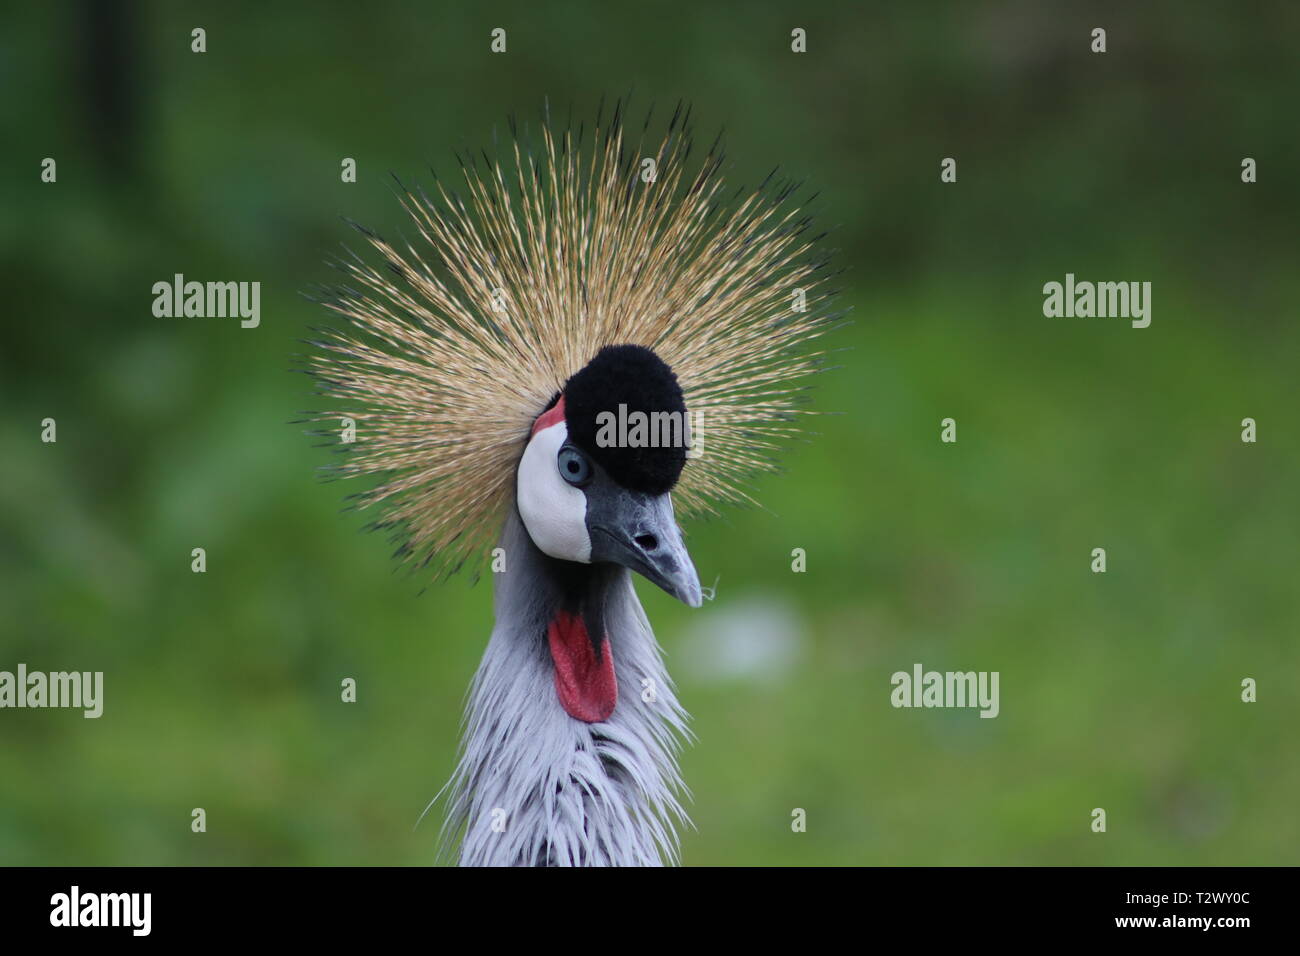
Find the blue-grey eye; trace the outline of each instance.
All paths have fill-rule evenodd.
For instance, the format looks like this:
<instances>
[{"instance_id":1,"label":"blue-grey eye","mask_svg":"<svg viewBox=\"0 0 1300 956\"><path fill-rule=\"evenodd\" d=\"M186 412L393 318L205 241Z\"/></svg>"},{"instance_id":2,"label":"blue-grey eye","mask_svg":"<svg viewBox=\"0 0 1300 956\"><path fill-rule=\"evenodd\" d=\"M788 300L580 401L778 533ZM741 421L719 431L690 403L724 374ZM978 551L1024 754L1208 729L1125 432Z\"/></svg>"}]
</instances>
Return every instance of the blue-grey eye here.
<instances>
[{"instance_id":1,"label":"blue-grey eye","mask_svg":"<svg viewBox=\"0 0 1300 956\"><path fill-rule=\"evenodd\" d=\"M580 486L586 483L591 476L591 466L585 455L572 446L566 445L559 450L557 458L557 465L560 473L565 480L572 485Z\"/></svg>"}]
</instances>

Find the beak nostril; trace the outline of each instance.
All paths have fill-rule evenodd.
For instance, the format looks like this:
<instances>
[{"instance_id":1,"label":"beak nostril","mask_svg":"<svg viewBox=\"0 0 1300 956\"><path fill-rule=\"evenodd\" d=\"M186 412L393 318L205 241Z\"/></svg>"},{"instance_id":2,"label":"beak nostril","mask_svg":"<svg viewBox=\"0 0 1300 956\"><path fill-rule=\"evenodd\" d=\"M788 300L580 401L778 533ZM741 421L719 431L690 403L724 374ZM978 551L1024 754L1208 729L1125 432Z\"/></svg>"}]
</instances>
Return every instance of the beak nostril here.
<instances>
[{"instance_id":1,"label":"beak nostril","mask_svg":"<svg viewBox=\"0 0 1300 956\"><path fill-rule=\"evenodd\" d=\"M656 536L652 534L643 534L635 537L635 543L645 551L650 552L654 551L658 546L658 542Z\"/></svg>"}]
</instances>

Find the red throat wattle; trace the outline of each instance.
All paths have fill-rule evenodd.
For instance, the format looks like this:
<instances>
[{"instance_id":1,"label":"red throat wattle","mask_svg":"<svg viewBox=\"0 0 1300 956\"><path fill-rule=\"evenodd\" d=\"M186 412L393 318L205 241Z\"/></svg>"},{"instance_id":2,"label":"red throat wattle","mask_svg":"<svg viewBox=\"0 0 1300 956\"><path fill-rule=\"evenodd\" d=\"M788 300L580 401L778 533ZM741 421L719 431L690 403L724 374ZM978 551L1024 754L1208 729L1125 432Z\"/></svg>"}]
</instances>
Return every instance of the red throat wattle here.
<instances>
[{"instance_id":1,"label":"red throat wattle","mask_svg":"<svg viewBox=\"0 0 1300 956\"><path fill-rule=\"evenodd\" d=\"M548 626L547 636L555 669L555 686L560 701L566 712L575 719L589 723L606 721L614 711L617 701L617 683L608 636L602 636L598 658L582 616L560 610Z\"/></svg>"}]
</instances>

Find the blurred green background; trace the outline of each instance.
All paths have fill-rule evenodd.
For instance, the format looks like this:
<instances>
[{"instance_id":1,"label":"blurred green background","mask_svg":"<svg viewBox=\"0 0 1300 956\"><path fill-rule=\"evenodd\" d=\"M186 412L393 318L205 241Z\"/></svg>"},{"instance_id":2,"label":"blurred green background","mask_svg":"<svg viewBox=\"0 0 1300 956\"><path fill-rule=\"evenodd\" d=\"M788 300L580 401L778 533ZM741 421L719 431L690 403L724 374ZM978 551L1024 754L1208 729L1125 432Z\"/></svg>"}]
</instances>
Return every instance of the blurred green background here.
<instances>
[{"instance_id":1,"label":"blurred green background","mask_svg":"<svg viewBox=\"0 0 1300 956\"><path fill-rule=\"evenodd\" d=\"M819 433L758 486L765 507L688 528L701 579L719 582L716 600L695 612L639 585L700 740L682 758L697 829L683 835L686 864L1295 864L1300 862L1297 439L1300 9L1293 4L1048 4L1026 1L938 5L700 4L57 4L8 9L0 36L0 253L5 299L0 375L0 669L104 670L106 712L0 710L0 862L8 864L421 864L433 860L437 822L414 823L452 769L462 698L490 629L490 581L432 586L393 569L389 550L314 472L328 457L288 422L314 403L308 380L286 371L307 326L324 318L298 291L333 277L322 261L352 235L340 215L395 234L403 223L386 174L421 184L456 170L451 153L505 134L505 115L537 116L543 101L590 116L601 95L635 90L634 108L691 99L703 134L726 125L734 183L752 183L776 163L819 188L856 322L833 337L842 365L818 382ZM1002 712L891 709L889 676L918 662L933 670L999 670ZM1153 322L1043 318L1041 286L1069 272L1083 279L1152 281ZM151 285L179 271L189 278L262 282L262 321L153 318ZM1259 680L1259 703L1239 702L1242 677ZM507 28L508 53L489 53L489 31ZM1108 573L1089 573L1092 548L1108 549ZM958 159L958 183L939 183L944 156ZM340 680L357 678L359 702L340 703ZM1108 29L1108 53L1088 51L1094 26ZM958 443L939 442L940 419L957 419ZM190 550L207 548L208 573L190 573ZM789 52L794 26L808 30L808 54ZM340 182L341 158L357 158L359 182ZM57 419L58 444L40 443L42 418ZM1108 833L1090 832L1091 808L1108 810ZM207 29L207 53L190 53L190 29ZM1244 156L1258 160L1259 183L1240 182ZM208 833L190 832L191 808L206 808ZM1239 441L1245 416L1258 420L1258 444ZM45 156L57 159L57 184L39 182ZM807 549L808 573L791 573L793 547ZM794 807L808 811L807 833L790 832Z\"/></svg>"}]
</instances>

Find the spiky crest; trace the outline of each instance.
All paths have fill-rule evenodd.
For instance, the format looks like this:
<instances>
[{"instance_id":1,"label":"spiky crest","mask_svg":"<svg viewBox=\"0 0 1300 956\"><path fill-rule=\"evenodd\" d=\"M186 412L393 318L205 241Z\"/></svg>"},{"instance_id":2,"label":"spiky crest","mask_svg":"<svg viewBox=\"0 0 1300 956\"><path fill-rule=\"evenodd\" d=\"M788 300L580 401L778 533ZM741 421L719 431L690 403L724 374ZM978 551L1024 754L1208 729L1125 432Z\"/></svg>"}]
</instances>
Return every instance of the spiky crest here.
<instances>
[{"instance_id":1,"label":"spiky crest","mask_svg":"<svg viewBox=\"0 0 1300 956\"><path fill-rule=\"evenodd\" d=\"M758 189L723 194L721 137L693 164L690 110L679 104L661 141L646 147L649 118L634 145L624 131L622 102L609 123L599 118L592 135L542 122L536 153L513 122L504 158L462 159L463 194L438 181L432 196L399 185L399 196L417 231L417 242L392 243L356 225L382 259L382 267L354 254L337 264L349 279L321 300L349 325L322 332L306 365L338 405L310 416L316 422L355 418L358 434L333 472L340 477L379 475L378 484L356 497L359 507L377 506L383 516L373 526L392 530L401 556L444 573L482 560L492 546L512 497L515 469L533 421L568 379L606 345L635 344L653 349L675 372L692 415L703 414L705 454L689 460L673 495L679 515L714 512L722 504L753 502L744 485L754 473L772 468L775 449L796 433L802 379L820 366L824 353L809 346L831 324L829 276L809 229L811 220L791 198L798 185L770 174ZM792 311L794 290L802 288L807 311ZM646 158L654 160L654 182L643 179Z\"/></svg>"}]
</instances>

